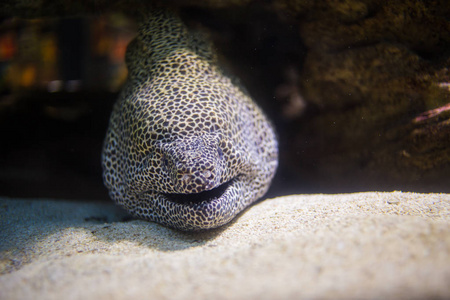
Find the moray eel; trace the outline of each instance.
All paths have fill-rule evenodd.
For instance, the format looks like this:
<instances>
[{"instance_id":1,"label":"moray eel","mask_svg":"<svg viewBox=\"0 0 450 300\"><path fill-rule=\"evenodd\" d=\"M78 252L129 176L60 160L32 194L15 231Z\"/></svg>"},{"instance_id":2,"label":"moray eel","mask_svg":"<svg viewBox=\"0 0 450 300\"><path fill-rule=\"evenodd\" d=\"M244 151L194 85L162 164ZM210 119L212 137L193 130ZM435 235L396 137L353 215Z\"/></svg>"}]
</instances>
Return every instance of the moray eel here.
<instances>
[{"instance_id":1,"label":"moray eel","mask_svg":"<svg viewBox=\"0 0 450 300\"><path fill-rule=\"evenodd\" d=\"M137 36L127 48L126 61L129 72L127 81L112 112L102 154L103 178L112 199L135 216L181 230L198 230L219 227L230 221L241 211L264 195L268 189L278 164L278 148L274 128L261 110L235 81L225 75L218 65L216 56L211 45L203 34L188 29L174 12L156 10L150 12L141 24Z\"/></svg>"}]
</instances>

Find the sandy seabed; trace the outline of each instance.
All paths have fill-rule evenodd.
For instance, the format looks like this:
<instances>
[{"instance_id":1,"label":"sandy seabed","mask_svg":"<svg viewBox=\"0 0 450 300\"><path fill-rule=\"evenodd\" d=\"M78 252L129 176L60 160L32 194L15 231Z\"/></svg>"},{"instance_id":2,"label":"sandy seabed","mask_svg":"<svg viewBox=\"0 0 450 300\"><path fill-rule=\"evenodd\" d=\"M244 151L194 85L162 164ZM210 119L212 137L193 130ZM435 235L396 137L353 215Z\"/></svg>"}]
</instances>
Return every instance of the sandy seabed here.
<instances>
[{"instance_id":1,"label":"sandy seabed","mask_svg":"<svg viewBox=\"0 0 450 300\"><path fill-rule=\"evenodd\" d=\"M50 200L27 200L0 198L0 299L264 299L377 299L382 298L399 299L450 298L450 194L422 194L397 192L387 193L369 192L365 193L329 195L294 195L265 200L247 210L232 223L224 228L205 232L185 233L166 228L154 223L127 218L125 213L114 205Z\"/></svg>"}]
</instances>

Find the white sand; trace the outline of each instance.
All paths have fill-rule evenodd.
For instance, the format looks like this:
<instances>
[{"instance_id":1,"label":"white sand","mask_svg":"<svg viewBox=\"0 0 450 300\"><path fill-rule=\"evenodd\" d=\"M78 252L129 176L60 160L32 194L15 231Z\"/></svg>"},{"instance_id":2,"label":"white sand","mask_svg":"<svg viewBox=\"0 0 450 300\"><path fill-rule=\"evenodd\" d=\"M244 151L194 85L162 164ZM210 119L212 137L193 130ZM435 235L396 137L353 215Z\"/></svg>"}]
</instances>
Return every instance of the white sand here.
<instances>
[{"instance_id":1,"label":"white sand","mask_svg":"<svg viewBox=\"0 0 450 300\"><path fill-rule=\"evenodd\" d=\"M298 195L266 200L248 210L229 226L220 230L191 234L178 232L153 223L137 220L122 223L123 213L113 205L57 201L0 199L0 299L282 299L315 298L326 299L397 298L450 298L450 194L420 194L395 192L391 193L366 193L335 195Z\"/></svg>"}]
</instances>

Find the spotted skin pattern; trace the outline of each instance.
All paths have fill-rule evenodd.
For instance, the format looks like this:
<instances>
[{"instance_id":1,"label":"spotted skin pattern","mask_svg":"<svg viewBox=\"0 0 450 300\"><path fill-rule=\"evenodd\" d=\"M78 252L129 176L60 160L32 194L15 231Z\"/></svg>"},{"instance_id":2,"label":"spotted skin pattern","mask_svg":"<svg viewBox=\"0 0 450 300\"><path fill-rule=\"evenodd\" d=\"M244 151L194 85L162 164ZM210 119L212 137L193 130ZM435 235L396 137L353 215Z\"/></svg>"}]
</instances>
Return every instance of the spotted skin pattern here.
<instances>
[{"instance_id":1,"label":"spotted skin pattern","mask_svg":"<svg viewBox=\"0 0 450 300\"><path fill-rule=\"evenodd\" d=\"M210 44L202 34L189 30L174 13L165 11L152 11L141 24L137 37L128 46L126 60L129 71L128 79L112 112L102 155L103 177L112 199L136 216L181 230L198 230L219 227L230 221L240 212L265 194L275 173L278 162L277 140L271 123L245 92L240 88L218 67L215 55Z\"/></svg>"}]
</instances>

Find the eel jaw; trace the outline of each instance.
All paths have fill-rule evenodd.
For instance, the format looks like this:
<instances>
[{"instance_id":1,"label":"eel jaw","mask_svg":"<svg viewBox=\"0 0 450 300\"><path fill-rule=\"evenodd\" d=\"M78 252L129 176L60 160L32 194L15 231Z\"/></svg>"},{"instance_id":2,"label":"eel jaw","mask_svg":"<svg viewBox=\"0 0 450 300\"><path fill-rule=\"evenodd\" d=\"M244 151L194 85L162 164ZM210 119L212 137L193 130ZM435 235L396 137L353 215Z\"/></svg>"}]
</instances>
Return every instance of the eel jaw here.
<instances>
[{"instance_id":1,"label":"eel jaw","mask_svg":"<svg viewBox=\"0 0 450 300\"><path fill-rule=\"evenodd\" d=\"M181 193L161 193L168 201L182 205L186 205L190 206L204 202L210 202L214 200L219 199L231 185L234 179L232 179L212 189L196 193L183 194Z\"/></svg>"},{"instance_id":2,"label":"eel jaw","mask_svg":"<svg viewBox=\"0 0 450 300\"><path fill-rule=\"evenodd\" d=\"M195 231L216 228L224 225L232 220L245 206L242 202L242 193L238 192L242 189L242 179L240 175L228 181L213 189L199 193L187 194L164 193L152 191L144 192L139 196L143 203L148 203L150 213L143 214L139 211L139 207L135 208L133 212L138 217L159 223L169 227L184 231Z\"/></svg>"}]
</instances>

